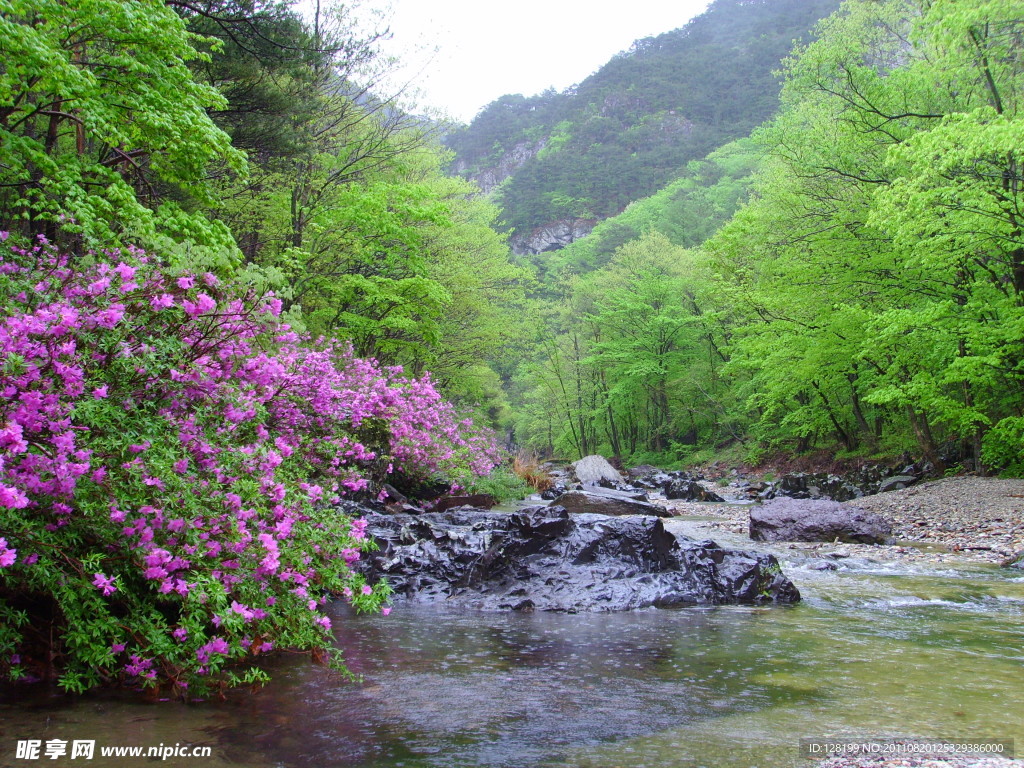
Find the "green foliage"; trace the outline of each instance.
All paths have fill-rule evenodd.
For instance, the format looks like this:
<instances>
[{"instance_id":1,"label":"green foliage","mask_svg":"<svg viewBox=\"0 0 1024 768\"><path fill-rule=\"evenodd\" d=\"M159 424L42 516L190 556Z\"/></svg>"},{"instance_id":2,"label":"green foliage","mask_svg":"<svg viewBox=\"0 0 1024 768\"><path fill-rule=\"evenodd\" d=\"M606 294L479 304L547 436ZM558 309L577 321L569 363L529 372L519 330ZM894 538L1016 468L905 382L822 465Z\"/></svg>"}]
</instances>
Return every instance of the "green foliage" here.
<instances>
[{"instance_id":1,"label":"green foliage","mask_svg":"<svg viewBox=\"0 0 1024 768\"><path fill-rule=\"evenodd\" d=\"M1024 251L1020 225L1021 65L1010 49L1023 31L1014 3L986 2L966 10L952 2L850 2L821 28L821 38L788 61L783 114L760 135L775 157L759 174L754 199L707 247L724 281L720 284L740 313L732 370L745 379L748 402L760 439L803 449L825 437L849 448L913 447L941 466L942 444L957 442L973 467L1013 465L1024 374L1021 343Z\"/></svg>"},{"instance_id":2,"label":"green foliage","mask_svg":"<svg viewBox=\"0 0 1024 768\"><path fill-rule=\"evenodd\" d=\"M486 494L492 496L500 503L519 500L524 498L532 492L531 488L507 466L499 466L494 469L490 475L475 479L466 490L472 494Z\"/></svg>"},{"instance_id":3,"label":"green foliage","mask_svg":"<svg viewBox=\"0 0 1024 768\"><path fill-rule=\"evenodd\" d=\"M554 338L541 344L539 356L521 369L519 387L527 411L517 422L517 434L527 447L543 452L582 455L600 450L633 462L656 461L661 465L676 463L698 440L716 441L735 427L724 414L723 398L731 397L719 371L724 361L719 327L701 288L709 280L695 254L672 244L665 236L653 233L619 247L607 266L566 283L565 310L549 317L546 332Z\"/></svg>"},{"instance_id":4,"label":"green foliage","mask_svg":"<svg viewBox=\"0 0 1024 768\"><path fill-rule=\"evenodd\" d=\"M165 237L222 250L234 247L226 228L194 210L193 201L210 203L207 174L211 167L225 163L237 172L244 167L243 154L229 145L229 137L217 128L204 110L225 105L214 89L194 81L187 64L202 58L196 46L204 41L189 34L182 19L165 3L154 0L126 3L115 0L92 0L71 5L53 0L3 0L0 4L0 55L5 63L0 73L0 208L9 224L27 235L46 230L53 240L57 234L91 246L129 241L153 244Z\"/></svg>"}]
</instances>

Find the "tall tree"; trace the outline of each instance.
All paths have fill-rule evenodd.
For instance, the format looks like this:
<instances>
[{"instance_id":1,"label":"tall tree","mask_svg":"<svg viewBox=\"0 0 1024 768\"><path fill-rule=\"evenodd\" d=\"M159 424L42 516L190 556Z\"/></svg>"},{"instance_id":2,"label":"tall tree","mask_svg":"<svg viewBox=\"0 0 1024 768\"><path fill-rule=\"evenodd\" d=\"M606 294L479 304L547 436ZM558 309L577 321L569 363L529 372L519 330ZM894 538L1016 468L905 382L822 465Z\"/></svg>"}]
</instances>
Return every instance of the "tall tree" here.
<instances>
[{"instance_id":1,"label":"tall tree","mask_svg":"<svg viewBox=\"0 0 1024 768\"><path fill-rule=\"evenodd\" d=\"M184 21L160 0L127 3L111 0L69 4L52 0L3 0L0 4L0 186L0 210L7 224L30 236L43 230L53 238L70 234L78 242L93 245L129 240L155 241L160 237L229 249L233 246L228 229L196 211L191 201L210 202L206 173L212 165L223 162L237 171L245 164L241 153L230 146L229 137L215 126L205 109L224 106L223 99L212 87L195 82L188 64L204 57L197 47L205 42L188 31Z\"/></svg>"}]
</instances>

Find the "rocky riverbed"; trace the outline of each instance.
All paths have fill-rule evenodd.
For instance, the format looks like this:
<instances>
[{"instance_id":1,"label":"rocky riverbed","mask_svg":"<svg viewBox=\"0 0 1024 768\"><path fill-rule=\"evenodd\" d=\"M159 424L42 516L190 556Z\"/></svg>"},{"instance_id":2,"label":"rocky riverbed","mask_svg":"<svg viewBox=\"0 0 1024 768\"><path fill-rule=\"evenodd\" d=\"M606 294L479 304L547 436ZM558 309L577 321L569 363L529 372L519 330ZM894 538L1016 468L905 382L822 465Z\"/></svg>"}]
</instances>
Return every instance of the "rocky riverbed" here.
<instances>
[{"instance_id":1,"label":"rocky riverbed","mask_svg":"<svg viewBox=\"0 0 1024 768\"><path fill-rule=\"evenodd\" d=\"M844 502L846 506L876 512L891 524L896 543L892 545L874 545L815 543L790 543L789 548L844 555L894 560L999 562L1024 549L1024 480L963 476L922 483L902 490L892 491ZM705 504L663 500L658 502L679 515L708 517L698 525L711 531L726 530L736 533L746 533L749 520L749 508L735 504ZM730 488L715 488L722 496L727 496Z\"/></svg>"}]
</instances>

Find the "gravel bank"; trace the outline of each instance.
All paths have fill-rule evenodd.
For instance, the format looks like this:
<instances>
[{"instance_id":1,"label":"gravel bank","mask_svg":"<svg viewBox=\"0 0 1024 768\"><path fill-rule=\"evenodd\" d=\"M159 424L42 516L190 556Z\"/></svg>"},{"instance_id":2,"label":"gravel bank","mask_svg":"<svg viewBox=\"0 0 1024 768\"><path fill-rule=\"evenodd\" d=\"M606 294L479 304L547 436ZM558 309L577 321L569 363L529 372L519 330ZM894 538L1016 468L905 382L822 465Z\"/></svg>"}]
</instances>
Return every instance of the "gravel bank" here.
<instances>
[{"instance_id":1,"label":"gravel bank","mask_svg":"<svg viewBox=\"0 0 1024 768\"><path fill-rule=\"evenodd\" d=\"M902 490L883 493L846 502L850 506L876 512L889 521L898 543L892 546L824 543L793 543L785 545L792 549L889 560L952 562L1001 562L1016 552L1024 551L1024 480L961 476L927 482ZM710 531L726 530L736 533L747 533L749 521L748 507L731 504L703 504L675 501L660 501L680 515L707 517L698 525ZM726 497L731 489L715 487L715 491Z\"/></svg>"},{"instance_id":2,"label":"gravel bank","mask_svg":"<svg viewBox=\"0 0 1024 768\"><path fill-rule=\"evenodd\" d=\"M1024 480L965 476L946 478L900 490L857 499L846 504L878 513L890 522L897 539L942 545L952 551L991 561L1000 561L1024 549Z\"/></svg>"}]
</instances>

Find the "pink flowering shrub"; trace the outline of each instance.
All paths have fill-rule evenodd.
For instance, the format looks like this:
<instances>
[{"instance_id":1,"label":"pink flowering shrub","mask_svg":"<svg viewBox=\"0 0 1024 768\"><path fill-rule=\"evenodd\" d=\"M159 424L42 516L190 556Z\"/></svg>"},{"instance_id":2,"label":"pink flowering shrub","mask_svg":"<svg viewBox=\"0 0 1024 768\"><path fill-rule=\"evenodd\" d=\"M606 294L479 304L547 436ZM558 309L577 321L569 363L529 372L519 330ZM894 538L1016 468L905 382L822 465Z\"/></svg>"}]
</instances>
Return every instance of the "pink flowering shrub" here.
<instances>
[{"instance_id":1,"label":"pink flowering shrub","mask_svg":"<svg viewBox=\"0 0 1024 768\"><path fill-rule=\"evenodd\" d=\"M486 472L497 462L492 438L456 416L430 383L352 356L347 347L329 342L308 344L277 320L282 304L270 294L218 280L215 275L173 274L159 260L130 249L72 261L42 242L31 249L13 248L0 265L0 670L10 678L57 676L64 689L78 691L101 684L163 685L182 697L265 679L257 660L275 648L308 650L319 656L331 648L330 620L322 611L329 595L340 595L361 611L379 610L388 597L387 584L368 585L350 567L368 546L362 519L351 520L325 502L366 488L368 466L457 480Z\"/></svg>"}]
</instances>

